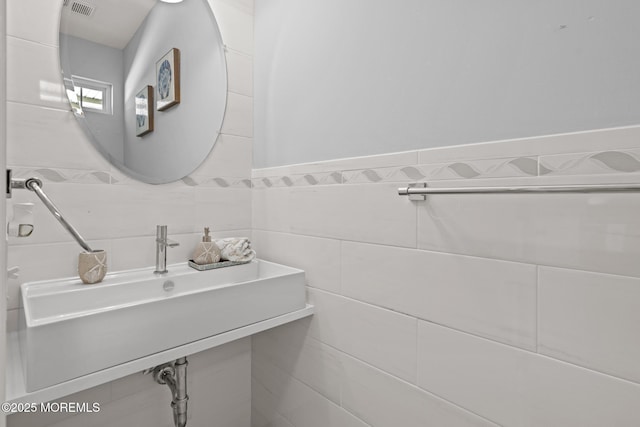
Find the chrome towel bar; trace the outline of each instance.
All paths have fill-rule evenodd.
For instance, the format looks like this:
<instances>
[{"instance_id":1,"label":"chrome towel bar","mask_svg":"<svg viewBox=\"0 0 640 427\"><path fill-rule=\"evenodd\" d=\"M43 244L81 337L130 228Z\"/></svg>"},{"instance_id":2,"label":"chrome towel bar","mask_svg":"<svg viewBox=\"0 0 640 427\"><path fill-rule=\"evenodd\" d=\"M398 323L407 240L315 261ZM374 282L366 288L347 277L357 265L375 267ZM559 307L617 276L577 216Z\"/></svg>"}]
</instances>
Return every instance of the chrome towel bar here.
<instances>
[{"instance_id":1,"label":"chrome towel bar","mask_svg":"<svg viewBox=\"0 0 640 427\"><path fill-rule=\"evenodd\" d=\"M58 209L42 190L42 181L37 178L19 179L12 178L9 170L7 176L7 197L11 197L11 189L27 189L33 191L53 215L72 236L83 249L88 252L94 252L91 248L73 226L66 220Z\"/></svg>"},{"instance_id":2,"label":"chrome towel bar","mask_svg":"<svg viewBox=\"0 0 640 427\"><path fill-rule=\"evenodd\" d=\"M496 194L503 193L512 194L535 193L592 193L615 192L635 192L640 191L640 184L609 184L587 185L559 185L537 186L499 187L470 187L438 188L428 187L426 183L414 183L398 189L398 194L404 196L409 196L409 200L426 200L426 195L443 194Z\"/></svg>"}]
</instances>

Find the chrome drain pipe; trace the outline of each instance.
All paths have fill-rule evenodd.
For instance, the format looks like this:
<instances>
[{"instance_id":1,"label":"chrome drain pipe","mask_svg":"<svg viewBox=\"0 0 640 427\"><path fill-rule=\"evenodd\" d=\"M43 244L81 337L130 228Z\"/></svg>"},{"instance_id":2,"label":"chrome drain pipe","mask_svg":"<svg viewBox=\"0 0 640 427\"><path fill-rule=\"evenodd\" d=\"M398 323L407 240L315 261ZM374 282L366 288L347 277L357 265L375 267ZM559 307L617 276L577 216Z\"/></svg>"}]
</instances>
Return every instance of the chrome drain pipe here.
<instances>
[{"instance_id":1,"label":"chrome drain pipe","mask_svg":"<svg viewBox=\"0 0 640 427\"><path fill-rule=\"evenodd\" d=\"M188 363L186 357L182 357L173 362L157 366L153 370L153 376L155 381L159 384L165 384L171 389L172 399L171 405L173 410L174 423L176 427L185 427L187 423L188 406L187 383L187 367ZM147 373L151 371L144 371Z\"/></svg>"},{"instance_id":2,"label":"chrome drain pipe","mask_svg":"<svg viewBox=\"0 0 640 427\"><path fill-rule=\"evenodd\" d=\"M176 427L184 427L187 423L187 404L188 400L187 389L187 367L188 363L186 357L183 357L175 361L175 369L176 389L172 405L174 417L174 423Z\"/></svg>"}]
</instances>

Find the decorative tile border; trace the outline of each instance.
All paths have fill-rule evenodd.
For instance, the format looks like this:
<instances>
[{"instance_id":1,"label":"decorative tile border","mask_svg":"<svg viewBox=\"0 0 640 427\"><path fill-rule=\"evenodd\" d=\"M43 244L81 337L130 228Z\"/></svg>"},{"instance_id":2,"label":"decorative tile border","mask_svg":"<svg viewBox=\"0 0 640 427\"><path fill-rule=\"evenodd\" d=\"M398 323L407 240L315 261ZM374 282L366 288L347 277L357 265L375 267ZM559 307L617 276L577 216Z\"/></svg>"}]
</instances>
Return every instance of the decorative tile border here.
<instances>
[{"instance_id":1,"label":"decorative tile border","mask_svg":"<svg viewBox=\"0 0 640 427\"><path fill-rule=\"evenodd\" d=\"M9 167L12 171L13 178L24 179L35 177L40 179L44 182L63 183L94 184L109 184L117 182L109 172L105 171L91 171L71 169L33 168L15 168Z\"/></svg>"},{"instance_id":2,"label":"decorative tile border","mask_svg":"<svg viewBox=\"0 0 640 427\"><path fill-rule=\"evenodd\" d=\"M484 159L436 164L424 164L312 173L301 175L286 174L290 169L286 166L282 168L283 174L265 177L253 177L253 187L258 189L338 184L368 184L398 182L430 181L499 178L532 177L559 175L617 174L624 177L635 173L640 175L640 149L631 149L584 153L575 153L537 157L533 156L505 158ZM273 168L269 172L277 174L277 168Z\"/></svg>"},{"instance_id":3,"label":"decorative tile border","mask_svg":"<svg viewBox=\"0 0 640 427\"><path fill-rule=\"evenodd\" d=\"M618 175L623 176L640 176L640 149L634 149L552 155L536 157L522 157L487 159L435 164L426 164L319 172L302 174L289 174L290 168L282 167L283 174L263 177L246 178L236 177L215 177L192 175L181 179L172 184L193 187L258 189L347 184L372 184L379 183L453 180L550 176ZM23 179L35 176L46 182L62 183L135 185L139 182L113 171L91 171L71 169L37 168L12 168L14 177ZM277 173L277 169L272 169L271 173Z\"/></svg>"},{"instance_id":4,"label":"decorative tile border","mask_svg":"<svg viewBox=\"0 0 640 427\"><path fill-rule=\"evenodd\" d=\"M320 173L306 174L298 174L270 177L252 178L253 188L258 188L263 189L268 188L291 187L322 185L331 185L343 183L344 178L342 172L318 172Z\"/></svg>"},{"instance_id":5,"label":"decorative tile border","mask_svg":"<svg viewBox=\"0 0 640 427\"><path fill-rule=\"evenodd\" d=\"M252 188L252 183L250 178L236 178L214 177L188 176L180 180L183 184L192 187L206 187L229 188L243 188L248 189Z\"/></svg>"},{"instance_id":6,"label":"decorative tile border","mask_svg":"<svg viewBox=\"0 0 640 427\"><path fill-rule=\"evenodd\" d=\"M44 182L59 183L90 184L146 185L124 175L119 171L91 171L70 169L44 168L11 168L13 177L21 179L36 177L40 179ZM171 184L192 187L242 188L247 189L253 188L250 178L227 177L188 176Z\"/></svg>"},{"instance_id":7,"label":"decorative tile border","mask_svg":"<svg viewBox=\"0 0 640 427\"><path fill-rule=\"evenodd\" d=\"M587 153L575 153L540 157L540 167L545 169L545 174L564 175L589 174L607 174L618 173L623 174L636 173L640 172L640 149L633 150L593 152Z\"/></svg>"}]
</instances>

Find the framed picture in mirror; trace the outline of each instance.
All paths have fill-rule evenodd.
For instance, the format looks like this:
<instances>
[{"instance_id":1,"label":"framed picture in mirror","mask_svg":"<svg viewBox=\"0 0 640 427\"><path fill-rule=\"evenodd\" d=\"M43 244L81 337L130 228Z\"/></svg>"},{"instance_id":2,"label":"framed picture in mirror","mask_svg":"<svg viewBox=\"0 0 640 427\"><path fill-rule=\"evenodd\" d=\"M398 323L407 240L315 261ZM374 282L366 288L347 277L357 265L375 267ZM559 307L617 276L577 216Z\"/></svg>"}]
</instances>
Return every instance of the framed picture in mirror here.
<instances>
[{"instance_id":1,"label":"framed picture in mirror","mask_svg":"<svg viewBox=\"0 0 640 427\"><path fill-rule=\"evenodd\" d=\"M136 136L140 137L154 131L154 107L153 100L154 92L152 86L147 85L136 94L135 99L136 129Z\"/></svg>"},{"instance_id":2,"label":"framed picture in mirror","mask_svg":"<svg viewBox=\"0 0 640 427\"><path fill-rule=\"evenodd\" d=\"M156 63L157 95L157 107L158 111L162 111L180 103L180 52L178 48L173 48Z\"/></svg>"}]
</instances>

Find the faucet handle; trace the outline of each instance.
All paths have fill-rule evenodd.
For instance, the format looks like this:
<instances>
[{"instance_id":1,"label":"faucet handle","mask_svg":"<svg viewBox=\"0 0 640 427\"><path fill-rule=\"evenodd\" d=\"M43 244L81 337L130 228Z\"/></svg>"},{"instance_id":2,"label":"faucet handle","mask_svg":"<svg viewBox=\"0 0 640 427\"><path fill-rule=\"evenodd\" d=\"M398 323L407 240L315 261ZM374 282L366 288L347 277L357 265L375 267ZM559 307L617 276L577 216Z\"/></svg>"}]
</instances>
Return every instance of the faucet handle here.
<instances>
[{"instance_id":1,"label":"faucet handle","mask_svg":"<svg viewBox=\"0 0 640 427\"><path fill-rule=\"evenodd\" d=\"M165 246L170 247L174 247L179 246L179 243L173 240L167 239L166 238L163 242Z\"/></svg>"},{"instance_id":2,"label":"faucet handle","mask_svg":"<svg viewBox=\"0 0 640 427\"><path fill-rule=\"evenodd\" d=\"M171 240L167 238L167 225L157 225L157 227L156 242L163 245L167 247L174 247L179 246L179 243L175 241Z\"/></svg>"}]
</instances>

